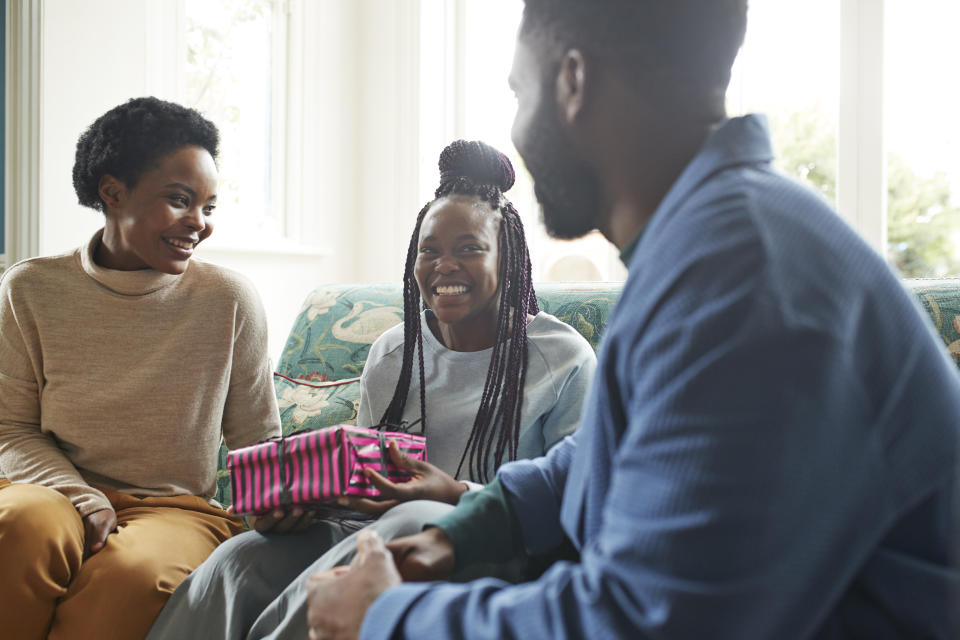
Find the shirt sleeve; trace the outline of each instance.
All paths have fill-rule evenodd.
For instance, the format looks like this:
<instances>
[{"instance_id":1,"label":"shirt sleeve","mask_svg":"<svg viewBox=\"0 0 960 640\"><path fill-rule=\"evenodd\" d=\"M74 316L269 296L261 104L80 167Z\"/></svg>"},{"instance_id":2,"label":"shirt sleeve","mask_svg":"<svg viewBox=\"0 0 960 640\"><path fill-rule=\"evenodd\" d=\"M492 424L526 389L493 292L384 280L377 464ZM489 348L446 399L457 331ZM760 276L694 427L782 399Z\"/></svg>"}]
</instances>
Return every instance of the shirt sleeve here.
<instances>
[{"instance_id":1,"label":"shirt sleeve","mask_svg":"<svg viewBox=\"0 0 960 640\"><path fill-rule=\"evenodd\" d=\"M523 552L519 526L500 481L496 479L481 489L464 493L456 508L438 519L425 524L423 528L436 527L444 530L454 543L456 571L476 563L506 561Z\"/></svg>"},{"instance_id":2,"label":"shirt sleeve","mask_svg":"<svg viewBox=\"0 0 960 640\"><path fill-rule=\"evenodd\" d=\"M233 449L250 445L280 435L280 420L267 345L267 321L260 298L251 284L243 280L239 288L230 380L224 408L222 426L224 438L228 448Z\"/></svg>"},{"instance_id":3,"label":"shirt sleeve","mask_svg":"<svg viewBox=\"0 0 960 640\"><path fill-rule=\"evenodd\" d=\"M574 365L567 372L564 378L559 380L557 402L545 415L542 425L545 453L565 437L571 434L579 427L582 408L591 384L596 367L596 357L592 349L584 341L583 348L578 350Z\"/></svg>"},{"instance_id":4,"label":"shirt sleeve","mask_svg":"<svg viewBox=\"0 0 960 640\"><path fill-rule=\"evenodd\" d=\"M0 287L0 473L12 482L42 485L58 491L69 499L82 518L99 510L111 508L111 504L103 493L89 486L52 437L42 431L38 376L43 375L39 352L31 355L23 332L36 334L36 328L27 309L18 307L13 298L13 289L10 280L16 271L12 270L6 274Z\"/></svg>"},{"instance_id":5,"label":"shirt sleeve","mask_svg":"<svg viewBox=\"0 0 960 640\"><path fill-rule=\"evenodd\" d=\"M360 391L359 404L357 412L356 425L369 427L379 423L379 418L375 422L373 417L372 398L371 394L367 387L369 379L369 372L371 368L376 366L376 361L373 356L373 349L372 347L370 353L362 371L360 381Z\"/></svg>"},{"instance_id":6,"label":"shirt sleeve","mask_svg":"<svg viewBox=\"0 0 960 640\"><path fill-rule=\"evenodd\" d=\"M397 353L388 350L387 339L392 329L378 337L370 347L360 378L360 397L356 425L368 427L378 425L387 407L392 400L399 374L402 358L396 358Z\"/></svg>"}]
</instances>

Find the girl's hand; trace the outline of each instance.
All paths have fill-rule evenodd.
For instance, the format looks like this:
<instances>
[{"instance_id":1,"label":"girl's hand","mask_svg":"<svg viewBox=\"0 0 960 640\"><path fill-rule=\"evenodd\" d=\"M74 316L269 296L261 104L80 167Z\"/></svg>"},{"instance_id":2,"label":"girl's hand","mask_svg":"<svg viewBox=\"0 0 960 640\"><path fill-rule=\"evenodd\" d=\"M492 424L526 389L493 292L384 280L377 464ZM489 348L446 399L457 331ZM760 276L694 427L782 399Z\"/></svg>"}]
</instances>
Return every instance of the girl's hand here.
<instances>
[{"instance_id":1,"label":"girl's hand","mask_svg":"<svg viewBox=\"0 0 960 640\"><path fill-rule=\"evenodd\" d=\"M106 544L108 535L116 529L117 521L115 511L111 508L107 508L89 514L82 518L84 529L84 560L103 549Z\"/></svg>"},{"instance_id":2,"label":"girl's hand","mask_svg":"<svg viewBox=\"0 0 960 640\"><path fill-rule=\"evenodd\" d=\"M298 533L307 529L314 519L314 514L312 510L307 510L299 506L295 506L287 510L279 509L267 514L256 516L242 516L248 527L261 533ZM235 514L234 509L232 505L227 508L228 513Z\"/></svg>"},{"instance_id":3,"label":"girl's hand","mask_svg":"<svg viewBox=\"0 0 960 640\"><path fill-rule=\"evenodd\" d=\"M401 502L421 499L432 500L456 504L463 493L467 490L467 486L433 465L410 457L402 453L394 440L388 444L388 453L395 466L411 474L411 480L403 483L394 483L375 471L368 469L363 470L366 476L381 494L379 499L360 498L353 496L342 496L337 499L337 504L358 511L374 515L379 515Z\"/></svg>"}]
</instances>

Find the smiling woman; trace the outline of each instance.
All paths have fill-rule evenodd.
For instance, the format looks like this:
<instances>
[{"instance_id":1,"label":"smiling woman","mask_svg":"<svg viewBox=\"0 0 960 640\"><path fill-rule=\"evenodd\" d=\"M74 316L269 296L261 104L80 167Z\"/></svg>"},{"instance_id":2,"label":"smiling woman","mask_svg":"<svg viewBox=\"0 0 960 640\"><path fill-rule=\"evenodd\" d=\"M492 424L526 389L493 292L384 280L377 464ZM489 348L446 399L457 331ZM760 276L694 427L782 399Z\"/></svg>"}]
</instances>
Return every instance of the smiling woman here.
<instances>
[{"instance_id":1,"label":"smiling woman","mask_svg":"<svg viewBox=\"0 0 960 640\"><path fill-rule=\"evenodd\" d=\"M109 110L88 128L77 144L73 178L79 203L104 213L104 224L83 247L67 254L24 260L4 272L0 287L0 470L0 562L8 578L0 588L0 629L15 638L143 637L173 588L219 544L242 529L241 522L214 502L216 453L222 436L230 447L246 446L279 433L279 420L267 355L264 312L252 285L227 269L191 260L195 246L209 236L217 188L217 128L195 111L153 98L139 98Z\"/></svg>"},{"instance_id":2,"label":"smiling woman","mask_svg":"<svg viewBox=\"0 0 960 640\"><path fill-rule=\"evenodd\" d=\"M404 322L385 331L371 346L361 379L357 425L398 424L416 425L427 437L430 463L411 460L395 449L390 450L396 464L410 472L410 482L396 484L372 472L370 479L381 491L382 500L346 499L340 504L362 514L348 512L342 518L322 519L301 534L281 537L246 532L224 544L176 590L152 629L148 639L250 637L307 638L305 603L307 582L311 574L349 561L356 546L354 530L366 527L386 539L419 531L425 522L452 509L464 494L490 478L502 462L539 456L576 429L582 404L597 361L591 347L575 329L537 308L526 239L518 212L504 194L514 185L514 170L508 157L483 142L457 140L440 153L440 186L415 218L404 265ZM517 579L523 568L515 565L497 568L497 575Z\"/></svg>"},{"instance_id":3,"label":"smiling woman","mask_svg":"<svg viewBox=\"0 0 960 640\"><path fill-rule=\"evenodd\" d=\"M115 270L154 269L162 273L179 274L184 272L196 246L212 233L211 215L216 205L218 173L214 160L220 140L215 126L192 110L151 98L136 99L101 116L79 139L74 170L74 184L80 203L105 213L104 229L94 257L97 264ZM150 127L139 132L135 127Z\"/></svg>"},{"instance_id":4,"label":"smiling woman","mask_svg":"<svg viewBox=\"0 0 960 640\"><path fill-rule=\"evenodd\" d=\"M415 276L425 304L434 312L429 324L434 333L442 334L443 344L460 351L476 351L493 345L498 309L498 242L499 220L485 203L479 203L467 197L452 196L438 201L421 224L421 237L414 267Z\"/></svg>"},{"instance_id":5,"label":"smiling woman","mask_svg":"<svg viewBox=\"0 0 960 640\"><path fill-rule=\"evenodd\" d=\"M106 174L100 180L99 193L107 214L103 237L95 256L97 262L108 268L122 270L153 269L165 273L178 274L184 272L196 246L212 234L213 226L210 218L216 203L217 172L212 156L203 147L189 146L172 152L158 161L157 166L144 173L132 188L113 176Z\"/></svg>"}]
</instances>

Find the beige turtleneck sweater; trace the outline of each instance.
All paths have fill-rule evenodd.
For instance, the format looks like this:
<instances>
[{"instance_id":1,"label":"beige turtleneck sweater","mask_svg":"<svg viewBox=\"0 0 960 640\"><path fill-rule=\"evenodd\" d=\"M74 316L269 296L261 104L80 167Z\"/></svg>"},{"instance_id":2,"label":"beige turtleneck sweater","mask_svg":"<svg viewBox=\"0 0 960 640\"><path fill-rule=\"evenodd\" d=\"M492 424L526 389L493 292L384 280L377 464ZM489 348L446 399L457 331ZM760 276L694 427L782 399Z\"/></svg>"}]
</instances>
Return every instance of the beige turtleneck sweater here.
<instances>
[{"instance_id":1,"label":"beige turtleneck sweater","mask_svg":"<svg viewBox=\"0 0 960 640\"><path fill-rule=\"evenodd\" d=\"M0 475L12 481L53 487L70 499L82 517L111 505L94 484L138 496L199 495L213 502L218 448L222 434L229 448L245 446L280 433L280 426L267 351L266 319L254 286L233 271L192 259L183 275L169 275L152 270L122 271L101 268L91 258L103 231L99 231L86 246L69 254L23 260L6 271L0 281Z\"/></svg>"}]
</instances>

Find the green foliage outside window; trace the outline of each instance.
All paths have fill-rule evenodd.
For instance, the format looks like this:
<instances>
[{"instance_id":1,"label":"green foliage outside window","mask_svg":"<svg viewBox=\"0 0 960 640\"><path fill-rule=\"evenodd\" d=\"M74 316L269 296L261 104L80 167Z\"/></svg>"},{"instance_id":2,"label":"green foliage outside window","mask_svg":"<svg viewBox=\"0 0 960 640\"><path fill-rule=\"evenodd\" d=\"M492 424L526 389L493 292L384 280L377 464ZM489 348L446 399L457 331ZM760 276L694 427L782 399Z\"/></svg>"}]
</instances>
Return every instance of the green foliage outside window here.
<instances>
[{"instance_id":1,"label":"green foliage outside window","mask_svg":"<svg viewBox=\"0 0 960 640\"><path fill-rule=\"evenodd\" d=\"M887 179L888 189L887 258L906 278L960 276L960 204L953 194L947 175L941 172L926 176L918 175L904 158L892 153L888 156ZM779 166L785 172L802 180L819 192L833 205L836 201L836 127L832 120L815 107L771 117L770 123Z\"/></svg>"}]
</instances>

